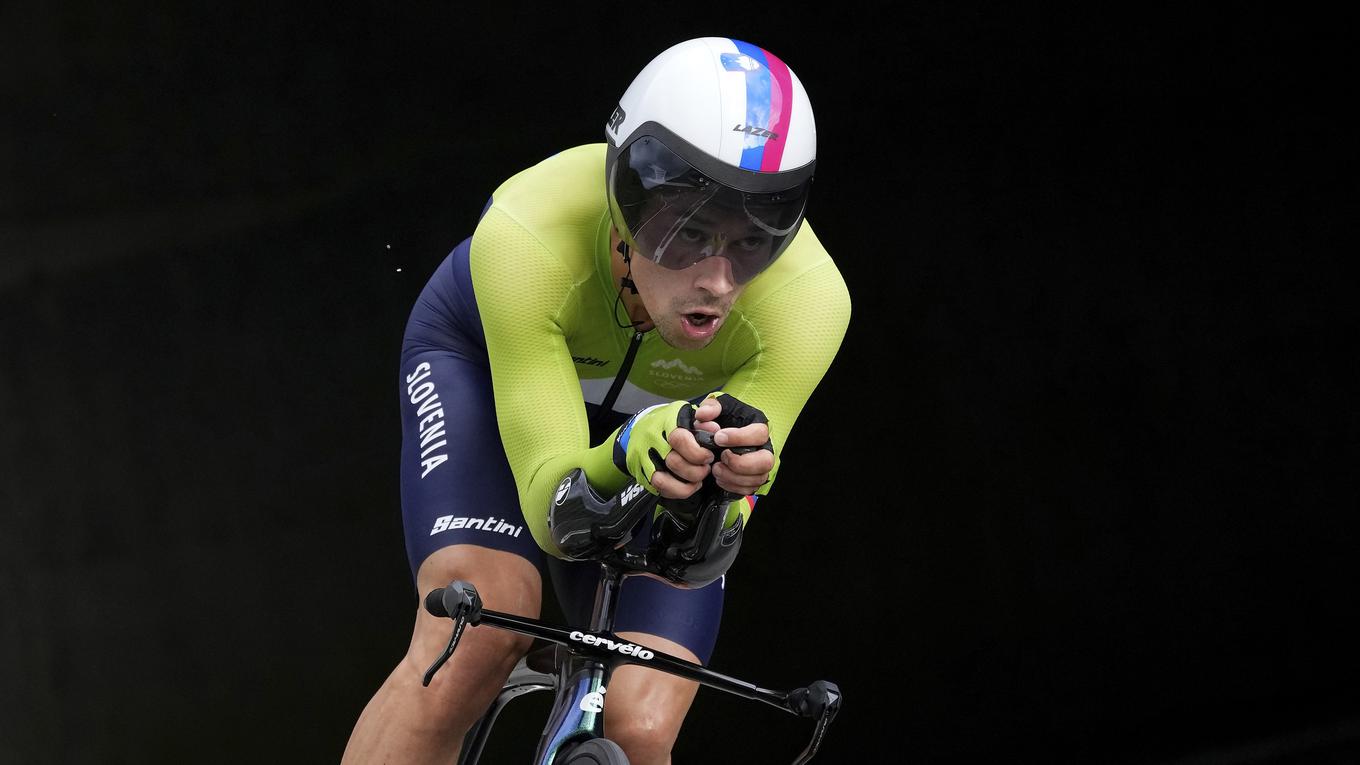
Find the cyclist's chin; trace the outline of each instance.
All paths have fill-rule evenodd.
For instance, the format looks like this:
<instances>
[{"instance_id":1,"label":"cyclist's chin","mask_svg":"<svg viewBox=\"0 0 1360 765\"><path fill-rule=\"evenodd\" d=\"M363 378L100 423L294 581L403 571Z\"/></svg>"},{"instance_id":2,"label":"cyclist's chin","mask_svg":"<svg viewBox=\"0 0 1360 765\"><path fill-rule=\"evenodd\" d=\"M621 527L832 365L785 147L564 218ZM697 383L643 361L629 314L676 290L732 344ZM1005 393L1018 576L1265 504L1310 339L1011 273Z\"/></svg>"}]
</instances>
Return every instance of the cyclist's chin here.
<instances>
[{"instance_id":1,"label":"cyclist's chin","mask_svg":"<svg viewBox=\"0 0 1360 765\"><path fill-rule=\"evenodd\" d=\"M657 328L664 342L668 345L678 350L690 351L701 350L711 343L712 338L701 340L696 340L687 337L682 333L678 333L663 326Z\"/></svg>"}]
</instances>

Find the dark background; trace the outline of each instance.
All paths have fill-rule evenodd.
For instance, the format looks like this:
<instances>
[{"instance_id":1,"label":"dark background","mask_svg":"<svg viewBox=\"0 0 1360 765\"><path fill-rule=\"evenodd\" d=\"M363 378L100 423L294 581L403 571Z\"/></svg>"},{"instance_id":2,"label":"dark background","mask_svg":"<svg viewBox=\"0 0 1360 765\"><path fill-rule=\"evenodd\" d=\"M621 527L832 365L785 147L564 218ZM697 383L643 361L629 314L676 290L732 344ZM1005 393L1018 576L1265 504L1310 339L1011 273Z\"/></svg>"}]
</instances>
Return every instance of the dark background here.
<instances>
[{"instance_id":1,"label":"dark background","mask_svg":"<svg viewBox=\"0 0 1360 765\"><path fill-rule=\"evenodd\" d=\"M810 217L847 278L856 310L843 349L787 445L784 470L729 578L727 617L713 667L772 688L836 679L847 702L824 747L824 762L1329 763L1360 759L1355 610L1356 429L1353 282L1341 276L1341 229L1354 220L1354 134L1333 108L1355 98L1338 84L1347 19L1303 15L1057 12L948 8L603 5L470 11L444 2L382 5L69 3L0 6L0 760L7 762L337 762L358 712L406 647L414 602L399 529L396 357L407 311L429 272L468 231L499 180L559 149L602 139L603 122L636 70L668 44L703 34L739 36L777 52L801 75L818 113L820 172ZM791 762L809 730L776 710L703 690L681 737L676 762ZM527 761L546 706L529 697L506 711L493 761Z\"/></svg>"}]
</instances>

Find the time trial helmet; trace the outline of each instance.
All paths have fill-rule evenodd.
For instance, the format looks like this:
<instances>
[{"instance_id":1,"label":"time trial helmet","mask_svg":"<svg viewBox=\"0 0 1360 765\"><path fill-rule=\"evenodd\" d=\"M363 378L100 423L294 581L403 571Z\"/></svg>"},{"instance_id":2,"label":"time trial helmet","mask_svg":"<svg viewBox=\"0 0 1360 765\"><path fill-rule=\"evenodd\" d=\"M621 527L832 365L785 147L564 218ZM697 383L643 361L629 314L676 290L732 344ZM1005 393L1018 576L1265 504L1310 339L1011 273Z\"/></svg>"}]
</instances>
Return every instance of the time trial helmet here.
<instances>
[{"instance_id":1,"label":"time trial helmet","mask_svg":"<svg viewBox=\"0 0 1360 765\"><path fill-rule=\"evenodd\" d=\"M730 261L735 282L745 283L772 264L792 240L803 219L815 165L816 132L812 109L801 81L783 61L761 47L730 38L706 37L675 44L650 61L630 84L607 123L606 179L610 212L615 228L634 253L670 269L684 269L709 256L722 255Z\"/></svg>"}]
</instances>

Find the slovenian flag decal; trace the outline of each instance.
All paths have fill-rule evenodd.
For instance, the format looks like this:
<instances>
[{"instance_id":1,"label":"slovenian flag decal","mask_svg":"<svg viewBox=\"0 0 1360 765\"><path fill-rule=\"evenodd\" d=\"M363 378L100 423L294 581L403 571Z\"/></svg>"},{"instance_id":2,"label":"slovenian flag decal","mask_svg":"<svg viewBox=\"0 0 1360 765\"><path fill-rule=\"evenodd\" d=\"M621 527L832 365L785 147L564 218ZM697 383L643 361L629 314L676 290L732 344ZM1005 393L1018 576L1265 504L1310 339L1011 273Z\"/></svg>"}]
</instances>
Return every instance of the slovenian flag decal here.
<instances>
[{"instance_id":1,"label":"slovenian flag decal","mask_svg":"<svg viewBox=\"0 0 1360 765\"><path fill-rule=\"evenodd\" d=\"M737 40L732 40L740 53L723 53L720 60L727 71L744 71L746 80L746 121L743 127L746 133L740 165L743 169L767 172L779 171L782 158L785 133L788 128L792 105L792 86L788 68L779 58L759 47Z\"/></svg>"}]
</instances>

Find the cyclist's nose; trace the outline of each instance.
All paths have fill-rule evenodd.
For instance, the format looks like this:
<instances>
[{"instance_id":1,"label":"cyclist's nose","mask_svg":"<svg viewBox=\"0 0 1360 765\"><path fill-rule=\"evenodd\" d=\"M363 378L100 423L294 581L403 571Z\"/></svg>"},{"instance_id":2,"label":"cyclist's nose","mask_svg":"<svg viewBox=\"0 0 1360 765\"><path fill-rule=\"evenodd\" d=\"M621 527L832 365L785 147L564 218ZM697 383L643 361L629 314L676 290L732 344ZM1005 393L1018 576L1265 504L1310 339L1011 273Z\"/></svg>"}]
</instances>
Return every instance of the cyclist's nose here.
<instances>
[{"instance_id":1,"label":"cyclist's nose","mask_svg":"<svg viewBox=\"0 0 1360 765\"><path fill-rule=\"evenodd\" d=\"M698 288L718 296L724 296L731 292L736 286L731 261L719 251L715 256L706 257L698 262L694 267L696 271L694 285Z\"/></svg>"}]
</instances>

